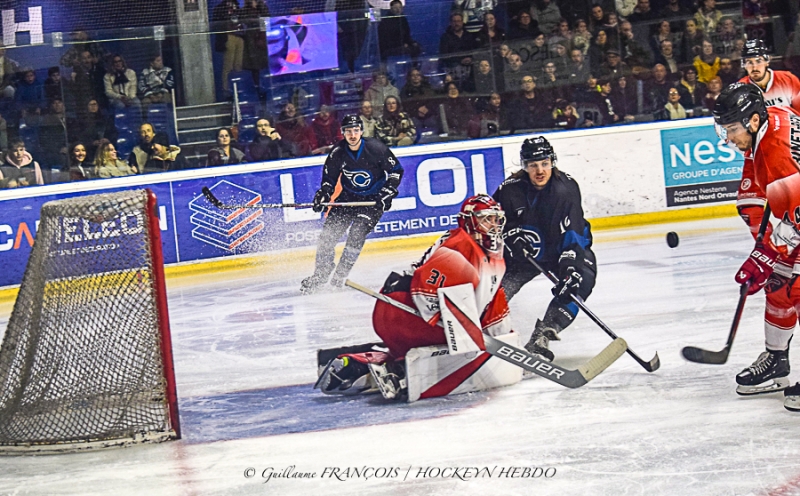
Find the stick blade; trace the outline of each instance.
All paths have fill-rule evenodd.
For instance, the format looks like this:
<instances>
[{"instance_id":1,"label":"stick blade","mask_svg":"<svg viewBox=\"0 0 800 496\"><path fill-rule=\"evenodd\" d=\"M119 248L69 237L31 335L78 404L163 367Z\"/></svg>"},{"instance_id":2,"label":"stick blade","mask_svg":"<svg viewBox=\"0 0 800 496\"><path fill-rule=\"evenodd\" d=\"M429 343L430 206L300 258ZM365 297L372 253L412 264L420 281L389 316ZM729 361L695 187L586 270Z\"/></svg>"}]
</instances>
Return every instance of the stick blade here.
<instances>
[{"instance_id":1,"label":"stick blade","mask_svg":"<svg viewBox=\"0 0 800 496\"><path fill-rule=\"evenodd\" d=\"M652 359L644 365L645 369L649 372L653 372L659 369L660 367L660 359L657 352L656 353L653 359Z\"/></svg>"},{"instance_id":2,"label":"stick blade","mask_svg":"<svg viewBox=\"0 0 800 496\"><path fill-rule=\"evenodd\" d=\"M208 187L203 187L201 190L206 199L215 206L219 208L221 207L222 203L222 202L215 197Z\"/></svg>"},{"instance_id":3,"label":"stick blade","mask_svg":"<svg viewBox=\"0 0 800 496\"><path fill-rule=\"evenodd\" d=\"M729 351L729 347L717 352L706 350L691 346L687 346L682 349L682 354L685 359L694 363L713 364L723 364L727 362Z\"/></svg>"},{"instance_id":4,"label":"stick blade","mask_svg":"<svg viewBox=\"0 0 800 496\"><path fill-rule=\"evenodd\" d=\"M614 340L596 356L578 369L587 382L593 379L619 358L627 349L627 344L624 339L619 337Z\"/></svg>"}]
</instances>

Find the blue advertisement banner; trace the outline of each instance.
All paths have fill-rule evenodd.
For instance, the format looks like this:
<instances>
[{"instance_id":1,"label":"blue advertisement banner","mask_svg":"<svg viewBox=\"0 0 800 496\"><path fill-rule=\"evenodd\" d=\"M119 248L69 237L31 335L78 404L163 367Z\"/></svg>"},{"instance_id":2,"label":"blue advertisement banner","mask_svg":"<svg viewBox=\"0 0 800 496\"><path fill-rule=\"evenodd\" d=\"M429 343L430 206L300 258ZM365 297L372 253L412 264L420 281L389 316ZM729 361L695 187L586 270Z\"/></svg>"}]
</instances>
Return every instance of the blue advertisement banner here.
<instances>
[{"instance_id":1,"label":"blue advertisement banner","mask_svg":"<svg viewBox=\"0 0 800 496\"><path fill-rule=\"evenodd\" d=\"M663 164L668 206L677 206L733 200L736 196L744 162L743 156L730 148L716 135L713 126L700 126L691 128L660 130Z\"/></svg>"},{"instance_id":2,"label":"blue advertisement banner","mask_svg":"<svg viewBox=\"0 0 800 496\"><path fill-rule=\"evenodd\" d=\"M321 166L300 167L199 178L181 179L123 188L101 188L106 184L114 184L114 180L97 181L97 190L77 193L64 193L0 201L0 258L5 268L0 275L0 286L20 284L35 236L41 206L48 201L70 197L130 189L151 188L158 198L160 225L165 263L185 262L249 253L266 252L316 244L324 220L322 215L307 208L221 210L210 204L201 193L202 187L209 187L216 197L225 203L245 206L260 203L311 202L321 180ZM504 178L502 149L496 147L477 150L415 155L400 157L405 173L392 209L381 218L369 238L393 237L446 231L457 226L456 215L463 200L476 193L493 192Z\"/></svg>"}]
</instances>

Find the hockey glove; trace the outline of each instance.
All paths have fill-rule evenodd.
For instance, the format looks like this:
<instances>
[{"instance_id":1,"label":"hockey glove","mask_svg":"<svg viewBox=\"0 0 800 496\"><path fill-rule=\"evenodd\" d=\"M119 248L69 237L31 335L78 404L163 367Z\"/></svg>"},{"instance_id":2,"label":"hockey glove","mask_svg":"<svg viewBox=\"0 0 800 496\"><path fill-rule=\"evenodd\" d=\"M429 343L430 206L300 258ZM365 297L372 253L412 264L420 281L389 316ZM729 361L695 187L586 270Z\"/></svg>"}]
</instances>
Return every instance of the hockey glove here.
<instances>
[{"instance_id":1,"label":"hockey glove","mask_svg":"<svg viewBox=\"0 0 800 496\"><path fill-rule=\"evenodd\" d=\"M327 184L323 184L320 189L316 193L313 202L312 210L318 213L323 211L325 207L323 204L329 202L333 191L331 187Z\"/></svg>"},{"instance_id":2,"label":"hockey glove","mask_svg":"<svg viewBox=\"0 0 800 496\"><path fill-rule=\"evenodd\" d=\"M504 235L504 243L507 251L511 258L517 259L524 261L529 258L535 258L539 251L540 239L539 235L533 231L519 227L508 230Z\"/></svg>"},{"instance_id":3,"label":"hockey glove","mask_svg":"<svg viewBox=\"0 0 800 496\"><path fill-rule=\"evenodd\" d=\"M382 187L380 191L380 200L383 211L387 211L391 209L392 203L393 198L398 195L398 190L393 186L387 184Z\"/></svg>"},{"instance_id":4,"label":"hockey glove","mask_svg":"<svg viewBox=\"0 0 800 496\"><path fill-rule=\"evenodd\" d=\"M552 291L553 295L557 298L560 303L565 304L572 302L571 295L578 295L582 281L582 276L578 270L573 267L567 267L560 278L557 284L553 287Z\"/></svg>"},{"instance_id":5,"label":"hockey glove","mask_svg":"<svg viewBox=\"0 0 800 496\"><path fill-rule=\"evenodd\" d=\"M765 293L772 293L779 290L786 285L789 279L777 273L773 272L768 278L764 288ZM790 291L790 287L787 287L787 292Z\"/></svg>"},{"instance_id":6,"label":"hockey glove","mask_svg":"<svg viewBox=\"0 0 800 496\"><path fill-rule=\"evenodd\" d=\"M736 283L743 284L750 281L750 287L748 291L748 295L754 294L761 290L767 283L769 278L773 272L775 262L779 254L767 245L758 244L753 250L748 258L740 268L735 277Z\"/></svg>"}]
</instances>

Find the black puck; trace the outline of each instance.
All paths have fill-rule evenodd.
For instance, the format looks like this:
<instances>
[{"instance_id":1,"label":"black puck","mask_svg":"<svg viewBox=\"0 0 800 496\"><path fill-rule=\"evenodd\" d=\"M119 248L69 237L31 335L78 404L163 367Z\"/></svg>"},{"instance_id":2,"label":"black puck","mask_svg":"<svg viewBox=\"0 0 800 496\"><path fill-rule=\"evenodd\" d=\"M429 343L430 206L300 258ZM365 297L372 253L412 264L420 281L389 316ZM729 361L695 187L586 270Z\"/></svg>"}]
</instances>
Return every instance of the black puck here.
<instances>
[{"instance_id":1,"label":"black puck","mask_svg":"<svg viewBox=\"0 0 800 496\"><path fill-rule=\"evenodd\" d=\"M675 248L678 246L679 242L679 238L677 233L675 232L671 232L667 233L666 238L667 243L670 248Z\"/></svg>"}]
</instances>

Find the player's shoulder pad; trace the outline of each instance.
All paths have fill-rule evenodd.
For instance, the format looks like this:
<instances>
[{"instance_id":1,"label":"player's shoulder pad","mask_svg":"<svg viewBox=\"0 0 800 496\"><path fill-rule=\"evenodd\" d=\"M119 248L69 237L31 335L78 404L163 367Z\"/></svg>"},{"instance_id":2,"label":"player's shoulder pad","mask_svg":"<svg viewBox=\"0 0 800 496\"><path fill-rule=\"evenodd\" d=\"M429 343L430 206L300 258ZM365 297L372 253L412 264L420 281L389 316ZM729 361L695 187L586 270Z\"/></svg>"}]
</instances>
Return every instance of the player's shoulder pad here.
<instances>
[{"instance_id":1,"label":"player's shoulder pad","mask_svg":"<svg viewBox=\"0 0 800 496\"><path fill-rule=\"evenodd\" d=\"M390 150L381 140L375 138L363 137L362 139L366 150L375 154L384 154Z\"/></svg>"},{"instance_id":2,"label":"player's shoulder pad","mask_svg":"<svg viewBox=\"0 0 800 496\"><path fill-rule=\"evenodd\" d=\"M342 152L341 142L336 144L333 149L329 152L328 157L334 157L339 154Z\"/></svg>"}]
</instances>

